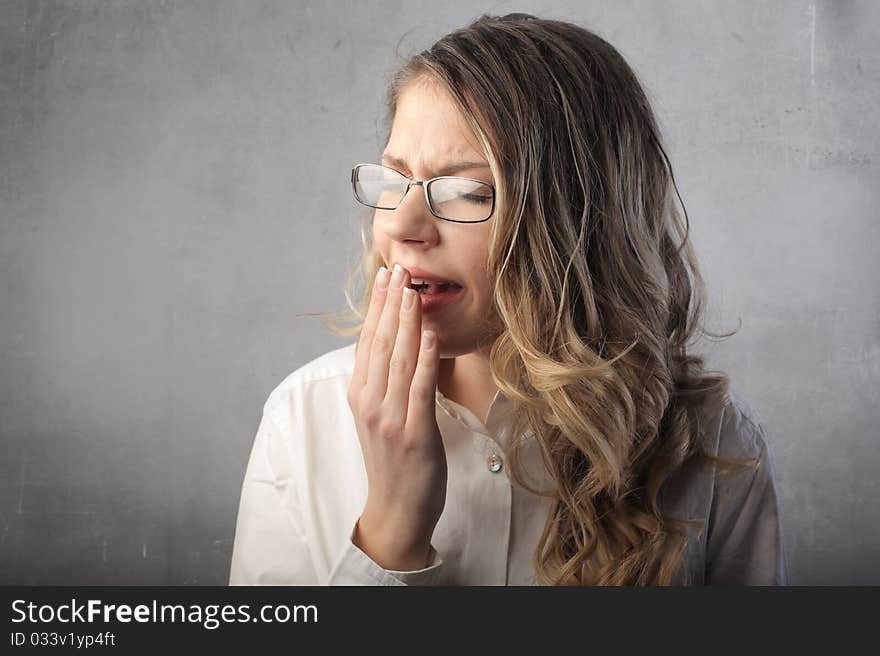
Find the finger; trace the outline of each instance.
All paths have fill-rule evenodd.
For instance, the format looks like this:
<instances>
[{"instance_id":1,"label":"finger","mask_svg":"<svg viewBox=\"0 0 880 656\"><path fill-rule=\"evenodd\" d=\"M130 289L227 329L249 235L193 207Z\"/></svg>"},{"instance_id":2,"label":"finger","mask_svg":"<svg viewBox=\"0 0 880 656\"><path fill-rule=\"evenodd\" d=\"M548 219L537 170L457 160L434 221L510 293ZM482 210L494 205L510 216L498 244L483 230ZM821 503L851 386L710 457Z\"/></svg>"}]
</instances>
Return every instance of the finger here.
<instances>
[{"instance_id":1,"label":"finger","mask_svg":"<svg viewBox=\"0 0 880 656\"><path fill-rule=\"evenodd\" d=\"M392 354L398 331L399 316L403 287L409 284L409 275L405 268L397 264L392 275L385 302L370 348L370 359L367 372L366 394L368 403L381 404L386 393L390 358Z\"/></svg>"},{"instance_id":2,"label":"finger","mask_svg":"<svg viewBox=\"0 0 880 656\"><path fill-rule=\"evenodd\" d=\"M360 333L356 349L355 365L351 384L359 389L363 387L366 383L369 365L371 345L378 321L385 303L390 275L389 271L383 266L377 272L371 294L371 298L366 317Z\"/></svg>"},{"instance_id":3,"label":"finger","mask_svg":"<svg viewBox=\"0 0 880 656\"><path fill-rule=\"evenodd\" d=\"M389 376L386 394L383 402L387 409L385 410L392 421L392 425L405 426L407 418L411 385L419 354L421 329L421 303L418 293L409 288L404 288L399 318L399 325L396 340L389 367Z\"/></svg>"},{"instance_id":4,"label":"finger","mask_svg":"<svg viewBox=\"0 0 880 656\"><path fill-rule=\"evenodd\" d=\"M436 397L437 381L439 369L440 351L435 331L421 330L421 340L417 362L410 389L409 408L407 422L407 429L413 422L417 422L426 417L436 417ZM407 434L416 434L412 431L407 430Z\"/></svg>"}]
</instances>

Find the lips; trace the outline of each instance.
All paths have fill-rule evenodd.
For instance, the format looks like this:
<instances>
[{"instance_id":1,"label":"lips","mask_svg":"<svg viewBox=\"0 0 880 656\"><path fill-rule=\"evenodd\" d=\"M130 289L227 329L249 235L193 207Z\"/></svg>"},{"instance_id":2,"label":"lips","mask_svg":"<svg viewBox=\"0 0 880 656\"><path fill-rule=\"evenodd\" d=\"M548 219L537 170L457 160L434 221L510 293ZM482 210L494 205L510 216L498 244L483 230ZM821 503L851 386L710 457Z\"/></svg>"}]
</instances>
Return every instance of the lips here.
<instances>
[{"instance_id":1,"label":"lips","mask_svg":"<svg viewBox=\"0 0 880 656\"><path fill-rule=\"evenodd\" d=\"M422 280L433 285L441 285L439 284L451 285L455 287L463 287L460 284L448 278L441 274L430 271L414 265L410 265L400 262L395 262L391 268L393 269L394 264L399 264L405 268L409 273L411 279Z\"/></svg>"},{"instance_id":2,"label":"lips","mask_svg":"<svg viewBox=\"0 0 880 656\"><path fill-rule=\"evenodd\" d=\"M421 308L426 318L432 317L437 319L437 314L443 310L452 306L455 302L463 293L463 289L460 286L448 287L445 291L431 292L422 292L418 295L421 302Z\"/></svg>"}]
</instances>

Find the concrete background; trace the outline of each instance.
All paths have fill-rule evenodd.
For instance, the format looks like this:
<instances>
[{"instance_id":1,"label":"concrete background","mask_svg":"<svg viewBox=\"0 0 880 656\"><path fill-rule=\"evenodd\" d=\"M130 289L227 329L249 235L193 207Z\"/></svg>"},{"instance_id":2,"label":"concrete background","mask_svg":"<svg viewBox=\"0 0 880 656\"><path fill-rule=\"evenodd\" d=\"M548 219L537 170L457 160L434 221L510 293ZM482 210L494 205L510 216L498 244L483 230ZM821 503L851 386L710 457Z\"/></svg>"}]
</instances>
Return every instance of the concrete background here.
<instances>
[{"instance_id":1,"label":"concrete background","mask_svg":"<svg viewBox=\"0 0 880 656\"><path fill-rule=\"evenodd\" d=\"M880 233L880 83L880 4L873 2L410 2L179 2L3 0L0 11L0 582L22 584L224 584L227 576L241 481L265 397L289 372L322 353L347 343L304 314L343 306L342 284L358 245L358 211L347 183L350 164L378 155L380 104L387 73L406 55L485 12L523 11L580 22L615 43L642 78L663 126L709 289L711 330L741 329L732 339L706 346L712 367L725 370L766 422L778 481L792 584L880 584L878 405L880 398L880 296L877 292Z\"/></svg>"}]
</instances>

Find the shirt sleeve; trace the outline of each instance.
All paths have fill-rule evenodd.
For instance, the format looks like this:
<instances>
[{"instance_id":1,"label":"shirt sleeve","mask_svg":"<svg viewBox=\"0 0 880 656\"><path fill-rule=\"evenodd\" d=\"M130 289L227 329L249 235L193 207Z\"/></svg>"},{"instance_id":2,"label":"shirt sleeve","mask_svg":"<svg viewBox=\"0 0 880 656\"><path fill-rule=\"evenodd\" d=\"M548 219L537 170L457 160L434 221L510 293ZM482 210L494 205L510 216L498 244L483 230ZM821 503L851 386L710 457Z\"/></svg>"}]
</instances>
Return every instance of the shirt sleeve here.
<instances>
[{"instance_id":1,"label":"shirt sleeve","mask_svg":"<svg viewBox=\"0 0 880 656\"><path fill-rule=\"evenodd\" d=\"M356 521L348 542L329 577L329 585L345 585L424 586L437 584L442 570L443 562L435 548L431 545L429 555L428 567L419 570L405 571L387 570L381 567L364 552L354 544L353 538L357 525Z\"/></svg>"},{"instance_id":2,"label":"shirt sleeve","mask_svg":"<svg viewBox=\"0 0 880 656\"><path fill-rule=\"evenodd\" d=\"M264 410L251 453L242 487L234 541L229 580L229 585L434 585L439 577L443 562L432 545L429 566L421 570L397 571L383 569L355 545L350 537L342 549L327 579L322 580L315 568L300 508L295 494L285 494L286 489L293 481L279 477L272 466L270 453L288 453L277 448L281 439L279 429Z\"/></svg>"},{"instance_id":3,"label":"shirt sleeve","mask_svg":"<svg viewBox=\"0 0 880 656\"><path fill-rule=\"evenodd\" d=\"M308 544L297 508L284 503L282 492L285 486L293 483L277 479L268 456L270 441L278 438L278 429L264 411L251 453L242 487L234 542L229 581L230 585L320 585L310 553Z\"/></svg>"},{"instance_id":4,"label":"shirt sleeve","mask_svg":"<svg viewBox=\"0 0 880 656\"><path fill-rule=\"evenodd\" d=\"M728 477L723 473L717 475L716 500L713 504L713 519L707 542L705 583L709 585L788 585L778 499L776 494L774 470L767 447L763 425L745 421L740 427L752 439L757 452L757 466L742 475Z\"/></svg>"}]
</instances>

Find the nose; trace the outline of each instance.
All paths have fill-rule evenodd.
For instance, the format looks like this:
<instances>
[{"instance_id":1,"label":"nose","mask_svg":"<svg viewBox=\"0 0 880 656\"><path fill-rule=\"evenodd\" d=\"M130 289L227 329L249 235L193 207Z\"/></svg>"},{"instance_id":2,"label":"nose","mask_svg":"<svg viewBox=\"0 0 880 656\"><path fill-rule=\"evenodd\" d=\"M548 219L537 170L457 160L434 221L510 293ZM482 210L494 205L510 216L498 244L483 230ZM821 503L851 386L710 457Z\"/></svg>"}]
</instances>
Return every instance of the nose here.
<instances>
[{"instance_id":1,"label":"nose","mask_svg":"<svg viewBox=\"0 0 880 656\"><path fill-rule=\"evenodd\" d=\"M411 203L421 203L421 210L430 214L430 209L428 206L424 191L424 181L410 181L395 211L398 212L403 208L409 197ZM410 193L413 187L422 187L421 189L415 190L411 193ZM407 205L406 210L411 209Z\"/></svg>"}]
</instances>

